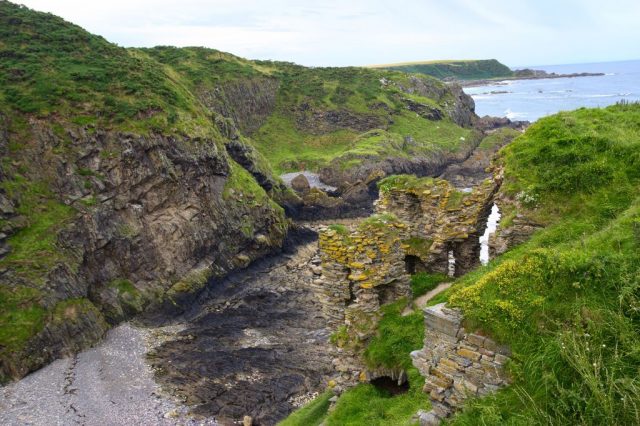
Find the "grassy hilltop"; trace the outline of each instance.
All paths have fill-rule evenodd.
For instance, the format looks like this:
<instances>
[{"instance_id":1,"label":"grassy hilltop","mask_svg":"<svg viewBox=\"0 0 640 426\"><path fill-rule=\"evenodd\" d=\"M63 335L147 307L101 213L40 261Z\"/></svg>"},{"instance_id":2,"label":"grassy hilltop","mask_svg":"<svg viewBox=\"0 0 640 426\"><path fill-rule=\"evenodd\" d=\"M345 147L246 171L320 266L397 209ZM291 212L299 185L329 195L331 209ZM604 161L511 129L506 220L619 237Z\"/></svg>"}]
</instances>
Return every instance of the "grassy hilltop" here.
<instances>
[{"instance_id":1,"label":"grassy hilltop","mask_svg":"<svg viewBox=\"0 0 640 426\"><path fill-rule=\"evenodd\" d=\"M453 419L455 424L639 424L640 418L640 233L640 104L614 106L603 109L582 109L542 119L502 152L500 161L505 167L504 193L522 201L520 210L506 213L502 220L507 222L517 214L523 214L545 225L530 241L508 252L484 268L463 278L449 293L449 303L462 308L471 328L476 327L511 345L514 355L511 370L513 385L492 397L470 404L463 414Z\"/></svg>"},{"instance_id":2,"label":"grassy hilltop","mask_svg":"<svg viewBox=\"0 0 640 426\"><path fill-rule=\"evenodd\" d=\"M417 73L432 76L441 79L452 78L458 80L472 80L513 77L514 73L510 68L494 59L486 60L446 60L422 61L375 65L370 68L395 70L412 73Z\"/></svg>"}]
</instances>

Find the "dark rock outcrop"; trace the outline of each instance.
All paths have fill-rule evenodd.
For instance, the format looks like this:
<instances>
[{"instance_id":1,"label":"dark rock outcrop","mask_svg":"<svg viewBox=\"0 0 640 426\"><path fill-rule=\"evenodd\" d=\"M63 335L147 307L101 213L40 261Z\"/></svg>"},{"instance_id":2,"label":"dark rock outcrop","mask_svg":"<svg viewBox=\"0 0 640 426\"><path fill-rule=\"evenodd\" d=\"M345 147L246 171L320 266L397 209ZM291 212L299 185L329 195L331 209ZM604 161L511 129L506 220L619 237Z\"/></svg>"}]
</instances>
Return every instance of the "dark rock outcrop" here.
<instances>
[{"instance_id":1,"label":"dark rock outcrop","mask_svg":"<svg viewBox=\"0 0 640 426\"><path fill-rule=\"evenodd\" d=\"M45 123L32 120L30 124L31 144L14 157L14 161L31 165L28 178L32 181L48 180L55 199L77 210L72 219L58 232L57 247L66 256L46 272L37 304L51 313L46 315L43 328L32 337L21 350L2 354L1 373L7 377L19 377L64 354L87 346L98 340L106 329L105 319L113 324L149 307L164 304L180 309L204 287L209 279L221 276L281 247L288 226L283 212L264 192L235 186L233 176L247 172L238 165L233 166L224 149L212 140L158 135L142 136L83 128L66 128L64 134L66 142ZM55 311L70 300L80 300L86 308L74 323L55 325ZM9 265L2 275L2 285L11 288L32 287L31 281ZM12 215L13 209L11 201L2 196L3 215ZM14 227L20 228L20 216L10 218ZM64 156L56 154L61 146L67 146Z\"/></svg>"},{"instance_id":2,"label":"dark rock outcrop","mask_svg":"<svg viewBox=\"0 0 640 426\"><path fill-rule=\"evenodd\" d=\"M313 134L323 134L342 129L350 129L356 131L362 132L377 128L386 128L389 122L380 116L373 114L356 113L345 109L337 110L326 110L316 108L307 103L301 103L293 113L295 120L296 127L300 130Z\"/></svg>"},{"instance_id":3,"label":"dark rock outcrop","mask_svg":"<svg viewBox=\"0 0 640 426\"><path fill-rule=\"evenodd\" d=\"M271 425L282 419L312 395L323 390L332 371L330 363L336 349L328 342L330 332L312 292L313 268L318 268L317 245L315 240L300 245L292 252L258 261L247 269L233 274L206 290L185 317L187 321L184 329L156 348L149 356L150 362L158 372L156 378L164 387L189 405L195 415L214 416L222 425L239 424L245 414L253 417L255 424Z\"/></svg>"},{"instance_id":4,"label":"dark rock outcrop","mask_svg":"<svg viewBox=\"0 0 640 426\"><path fill-rule=\"evenodd\" d=\"M279 83L277 79L261 77L240 79L224 82L212 90L200 90L198 95L204 104L213 111L233 121L245 135L250 135L260 127L274 110Z\"/></svg>"},{"instance_id":5,"label":"dark rock outcrop","mask_svg":"<svg viewBox=\"0 0 640 426\"><path fill-rule=\"evenodd\" d=\"M365 155L359 159L360 163L347 169L341 166L343 159L334 160L326 167L322 168L319 172L321 180L327 184L339 187L354 184L359 181L366 182L371 182L386 176L397 174L414 174L418 176L438 176L451 164L462 162L468 158L480 142L482 135L479 132L472 134L472 140L461 146L457 152L436 152L425 155L416 154L409 157L382 157L371 155L368 159ZM413 139L407 138L404 144L411 144Z\"/></svg>"}]
</instances>

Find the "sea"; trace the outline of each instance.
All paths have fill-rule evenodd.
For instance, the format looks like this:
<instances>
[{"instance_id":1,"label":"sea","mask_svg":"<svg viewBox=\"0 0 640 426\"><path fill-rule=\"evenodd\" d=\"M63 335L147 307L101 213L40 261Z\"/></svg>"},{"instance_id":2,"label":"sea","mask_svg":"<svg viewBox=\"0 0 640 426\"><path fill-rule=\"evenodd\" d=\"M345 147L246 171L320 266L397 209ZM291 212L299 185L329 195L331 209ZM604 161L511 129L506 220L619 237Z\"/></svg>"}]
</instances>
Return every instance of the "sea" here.
<instances>
[{"instance_id":1,"label":"sea","mask_svg":"<svg viewBox=\"0 0 640 426\"><path fill-rule=\"evenodd\" d=\"M563 74L588 72L593 73L606 73L602 76L528 80L511 80L499 81L491 85L464 88L465 92L473 97L476 105L476 113L480 116L488 115L508 118L512 120L525 120L533 122L542 117L564 110L571 110L583 107L604 107L621 101L640 102L640 60L561 65L515 67L536 69Z\"/></svg>"}]
</instances>

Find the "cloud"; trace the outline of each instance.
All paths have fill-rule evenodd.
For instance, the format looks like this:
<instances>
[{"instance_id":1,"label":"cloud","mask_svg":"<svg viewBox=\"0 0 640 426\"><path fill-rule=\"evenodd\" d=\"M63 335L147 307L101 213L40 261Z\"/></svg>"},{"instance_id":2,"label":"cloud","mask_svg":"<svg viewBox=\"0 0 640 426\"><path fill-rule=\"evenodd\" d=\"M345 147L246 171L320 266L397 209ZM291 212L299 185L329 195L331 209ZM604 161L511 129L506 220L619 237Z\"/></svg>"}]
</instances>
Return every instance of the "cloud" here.
<instances>
[{"instance_id":1,"label":"cloud","mask_svg":"<svg viewBox=\"0 0 640 426\"><path fill-rule=\"evenodd\" d=\"M444 2L439 0L349 1L272 0L267 2L256 0L183 0L179 2L167 0L112 0L108 2L90 2L75 0L21 0L29 7L54 13L123 46L186 45L207 46L251 58L286 60L309 65L358 65L410 60L449 58L498 58L510 64L528 64L632 58L640 41L640 32L635 30L635 21L640 14L640 2L629 0L606 2L591 0L568 0L561 2L554 0L455 0Z\"/></svg>"}]
</instances>

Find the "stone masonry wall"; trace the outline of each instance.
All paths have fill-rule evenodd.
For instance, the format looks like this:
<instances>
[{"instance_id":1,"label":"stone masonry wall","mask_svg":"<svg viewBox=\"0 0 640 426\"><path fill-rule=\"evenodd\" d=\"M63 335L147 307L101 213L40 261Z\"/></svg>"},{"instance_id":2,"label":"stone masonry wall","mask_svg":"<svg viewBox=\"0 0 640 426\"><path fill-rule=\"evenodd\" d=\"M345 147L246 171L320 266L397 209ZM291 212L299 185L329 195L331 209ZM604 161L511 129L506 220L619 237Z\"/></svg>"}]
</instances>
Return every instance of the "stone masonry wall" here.
<instances>
[{"instance_id":1,"label":"stone masonry wall","mask_svg":"<svg viewBox=\"0 0 640 426\"><path fill-rule=\"evenodd\" d=\"M361 340L366 339L375 328L380 305L410 294L410 276L405 272L404 257L401 247L401 231L405 229L406 225L396 220L388 221L372 219L361 225L359 229L352 232L340 229L323 228L319 234L319 244L321 252L322 268L321 276L314 281L315 290L322 304L324 315L332 326L346 325Z\"/></svg>"},{"instance_id":2,"label":"stone masonry wall","mask_svg":"<svg viewBox=\"0 0 640 426\"><path fill-rule=\"evenodd\" d=\"M333 361L333 366L338 375L329 383L334 393L339 395L344 389L380 376L391 376L402 382L406 380L405 371L370 370L362 361L361 352L375 332L382 314L380 306L410 295L410 276L406 273L401 238L407 226L394 218L374 216L364 221L355 231L337 226L322 228L319 233L319 242L321 262L320 277L313 281L314 290L322 306L324 316L335 331L332 338L338 347L338 354Z\"/></svg>"},{"instance_id":3,"label":"stone masonry wall","mask_svg":"<svg viewBox=\"0 0 640 426\"><path fill-rule=\"evenodd\" d=\"M424 391L430 394L433 409L429 412L419 411L420 425L437 425L459 408L465 399L475 396L483 396L492 392L507 384L504 367L510 353L508 348L496 344L493 340L477 334L467 333L462 326L462 316L459 310L447 308L444 303L424 308L425 328L424 348L411 353L413 364L425 378Z\"/></svg>"},{"instance_id":4,"label":"stone masonry wall","mask_svg":"<svg viewBox=\"0 0 640 426\"><path fill-rule=\"evenodd\" d=\"M453 251L456 262L456 275L461 275L479 264L479 254L480 246L478 240L484 231L495 193L499 187L500 179L487 179L467 193L456 190L449 182L439 179L424 178L412 182L408 185L397 185L380 191L380 198L376 206L377 213L392 213L409 226L404 233L405 243L403 248L407 254L418 257L428 271L447 273L448 267L448 251Z\"/></svg>"}]
</instances>

